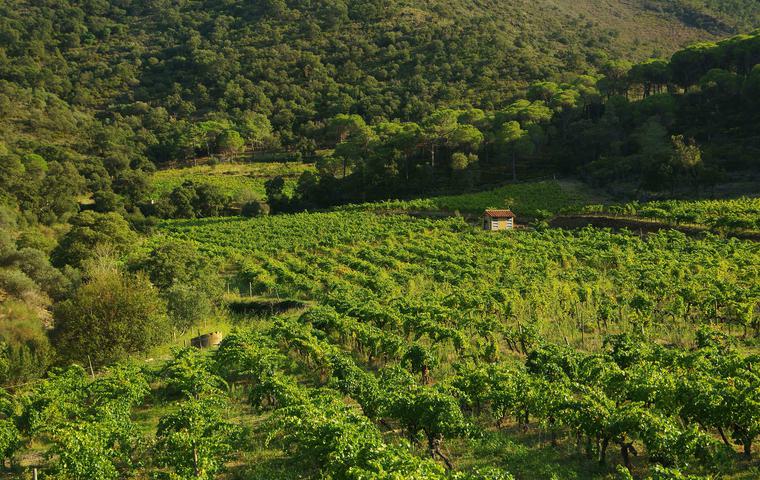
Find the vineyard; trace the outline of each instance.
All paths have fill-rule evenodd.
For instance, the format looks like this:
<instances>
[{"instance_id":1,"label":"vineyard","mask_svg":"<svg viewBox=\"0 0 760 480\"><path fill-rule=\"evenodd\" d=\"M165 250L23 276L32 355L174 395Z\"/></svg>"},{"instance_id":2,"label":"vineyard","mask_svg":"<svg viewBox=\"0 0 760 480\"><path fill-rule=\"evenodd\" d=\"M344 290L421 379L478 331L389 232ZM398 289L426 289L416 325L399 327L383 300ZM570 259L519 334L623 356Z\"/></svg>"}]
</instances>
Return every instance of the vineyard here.
<instances>
[{"instance_id":1,"label":"vineyard","mask_svg":"<svg viewBox=\"0 0 760 480\"><path fill-rule=\"evenodd\" d=\"M371 311L371 305L382 305L386 317L392 309L400 326L404 311L428 318L431 325L450 324L456 317L482 319L492 317L539 328L538 334L553 341L570 341L575 347L612 332L637 330L649 336L688 345L696 328L707 319L729 332L746 338L760 326L754 310L758 300L757 281L760 248L753 242L726 241L715 236L692 240L677 232L663 232L645 238L590 229L573 232L552 230L493 235L471 228L460 219L422 220L399 215L377 216L358 212L281 215L258 219L217 219L167 222L163 228L165 236L195 241L200 249L211 256L238 261L244 281L252 284L254 293L313 300L336 307L356 303Z\"/></svg>"},{"instance_id":2,"label":"vineyard","mask_svg":"<svg viewBox=\"0 0 760 480\"><path fill-rule=\"evenodd\" d=\"M41 470L43 478L113 480L120 478L264 480L269 479L477 480L546 479L750 480L759 476L757 438L760 434L760 282L760 245L711 235L695 239L673 230L645 236L588 228L579 230L539 229L495 234L476 229L457 217L436 220L350 211L244 218L236 217L165 221L142 248L153 249L167 245L192 245L225 275L229 289L249 303L298 300L299 307L276 314L240 315L218 349L175 348L166 358L111 367L98 374L76 365L60 370L4 399L0 433L0 449L29 479L32 466Z\"/></svg>"},{"instance_id":3,"label":"vineyard","mask_svg":"<svg viewBox=\"0 0 760 480\"><path fill-rule=\"evenodd\" d=\"M673 224L697 225L719 230L737 230L760 231L760 198L743 198L728 200L699 200L695 201L673 200L654 201L645 203L633 202L621 205L587 205L581 210L586 213L605 213L615 215L635 216L667 222Z\"/></svg>"},{"instance_id":4,"label":"vineyard","mask_svg":"<svg viewBox=\"0 0 760 480\"><path fill-rule=\"evenodd\" d=\"M206 165L193 167L161 170L154 174L151 181L151 197L156 199L188 181L200 184L211 185L218 188L222 193L236 200L264 200L266 195L264 185L265 181L276 176L283 176L286 181L285 192L291 193L298 176L303 172L311 168L309 164L295 163L258 162L245 164L222 164L211 166Z\"/></svg>"},{"instance_id":5,"label":"vineyard","mask_svg":"<svg viewBox=\"0 0 760 480\"><path fill-rule=\"evenodd\" d=\"M495 235L473 229L460 219L422 220L399 215L377 216L359 212L337 212L252 219L221 219L167 222L155 243L171 238L195 242L210 258L238 265L237 281L255 296L302 299L316 304L301 315L276 318L266 329L230 336L216 355L225 355L227 341L250 353L237 353L223 366L238 365L227 381L240 381L256 408L273 411L271 437L284 444L286 451L329 478L379 478L376 468L409 478L437 478L449 469L486 478L551 478L603 478L621 464L639 477L680 478L677 469L752 479L751 454L760 423L760 378L757 371L760 248L754 243L712 237L694 240L671 230L646 237L589 229L572 232L549 230ZM534 464L524 459L537 451L556 460ZM239 365L242 356L256 366Z\"/></svg>"}]
</instances>

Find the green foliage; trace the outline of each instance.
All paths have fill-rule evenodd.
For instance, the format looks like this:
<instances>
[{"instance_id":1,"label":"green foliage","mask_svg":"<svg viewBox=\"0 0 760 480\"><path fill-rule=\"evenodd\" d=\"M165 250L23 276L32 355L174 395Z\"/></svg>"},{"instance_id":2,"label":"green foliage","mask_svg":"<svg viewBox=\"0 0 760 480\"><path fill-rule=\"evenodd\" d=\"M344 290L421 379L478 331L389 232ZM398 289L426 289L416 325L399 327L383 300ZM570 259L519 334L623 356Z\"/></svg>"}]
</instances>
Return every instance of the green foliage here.
<instances>
[{"instance_id":1,"label":"green foliage","mask_svg":"<svg viewBox=\"0 0 760 480\"><path fill-rule=\"evenodd\" d=\"M581 167L599 183L630 182L632 176L645 188L652 190L684 190L688 187L697 192L702 188L713 188L721 179L721 171L753 169L755 156L746 152L758 150L758 137L752 130L743 127L756 123L756 103L753 96L753 67L759 61L757 32L746 35L740 35L717 42L698 43L674 53L669 61L661 60L649 61L639 65L606 69L598 87L608 96L623 95L632 102L609 99L605 104L595 100L592 113L577 108L566 119L572 132L556 145L556 151L566 150L561 163L567 168ZM672 149L667 143L668 136L673 139ZM589 161L589 150L594 158Z\"/></svg>"},{"instance_id":2,"label":"green foliage","mask_svg":"<svg viewBox=\"0 0 760 480\"><path fill-rule=\"evenodd\" d=\"M236 130L226 130L220 134L217 140L217 150L221 153L227 155L233 155L241 150L244 146L245 142L241 135Z\"/></svg>"},{"instance_id":3,"label":"green foliage","mask_svg":"<svg viewBox=\"0 0 760 480\"><path fill-rule=\"evenodd\" d=\"M115 213L98 213L84 210L71 220L71 228L61 239L58 245L51 254L53 264L60 267L65 265L69 265L77 268L82 267L85 261L92 258L98 247L110 249L118 255L122 255L130 251L137 242L137 236L131 229L128 223L119 215Z\"/></svg>"},{"instance_id":4,"label":"green foliage","mask_svg":"<svg viewBox=\"0 0 760 480\"><path fill-rule=\"evenodd\" d=\"M440 196L408 201L392 200L339 207L340 211L383 210L411 210L434 211L439 210L456 211L480 214L487 208L510 208L519 216L536 216L539 210L555 212L577 208L587 204L594 199L591 192L580 185L553 181L521 183L468 194Z\"/></svg>"},{"instance_id":5,"label":"green foliage","mask_svg":"<svg viewBox=\"0 0 760 480\"><path fill-rule=\"evenodd\" d=\"M169 239L159 245L155 245L146 252L133 258L130 264L131 269L146 272L152 283L163 290L170 288L174 284L183 284L214 283L210 276L212 269L198 251L197 246L194 242L180 239Z\"/></svg>"},{"instance_id":6,"label":"green foliage","mask_svg":"<svg viewBox=\"0 0 760 480\"><path fill-rule=\"evenodd\" d=\"M22 446L22 437L15 420L14 416L17 405L15 400L7 391L3 390L0 393L0 465L5 465L6 460L12 459L16 453Z\"/></svg>"},{"instance_id":7,"label":"green foliage","mask_svg":"<svg viewBox=\"0 0 760 480\"><path fill-rule=\"evenodd\" d=\"M663 232L646 237L588 229L573 232L549 230L502 236L474 230L457 220L413 220L397 216L378 217L337 212L218 223L166 223L171 234L201 240L208 255L232 258L244 251L241 267L260 293L303 297L321 305L302 314L299 322L279 318L265 335L235 335L216 368L231 364L230 379L250 387L254 403L287 417L273 436L282 441L308 466L332 468L325 458L333 448L355 452L351 438L369 439L374 433L354 423L355 410L350 410L350 427L342 424L342 414L301 391L292 377L283 373L294 360L313 374L313 381L350 397L368 420L402 430L414 442L424 437L429 456L454 464L441 442L470 433L470 415L504 426L514 419L523 429L540 428L551 442L562 442L563 433L580 437L580 449L605 462L614 450L630 468L633 454L672 468L687 468L696 462L711 470L724 450L713 440L723 431L727 441L747 446L758 436L753 429L754 356L736 352L727 337L741 342L743 324L757 332L756 314L739 321L737 304L755 304L752 273L745 270L756 254L751 242L725 241L717 237L691 239L677 232ZM724 332L734 327L732 335L717 336L700 333L694 342L685 331L696 331L708 317ZM499 359L507 351L526 356L524 369L501 361L489 366L483 359ZM649 339L664 336L683 346L663 347ZM605 332L635 331L637 335L612 335L603 343L597 343ZM237 245L219 245L233 230L239 239ZM452 361L470 362L448 377ZM290 361L272 354L273 345L290 354ZM353 453L338 457L354 465L362 464ZM561 347L546 342L547 335L573 346ZM681 325L679 337L668 332L673 324ZM340 432L339 440L327 441L329 431ZM406 363L415 374L393 366ZM323 233L318 240L310 233L316 229Z\"/></svg>"},{"instance_id":8,"label":"green foliage","mask_svg":"<svg viewBox=\"0 0 760 480\"><path fill-rule=\"evenodd\" d=\"M88 379L84 369L75 366L52 374L49 379L39 384L22 399L23 411L21 419L25 431L34 438L41 438L53 444L46 454L52 462L50 473L56 478L72 479L85 477L101 480L115 479L134 468L133 457L136 440L134 427L131 420L131 409L140 404L149 389L145 377L133 366L122 365L112 367L97 379Z\"/></svg>"},{"instance_id":9,"label":"green foliage","mask_svg":"<svg viewBox=\"0 0 760 480\"><path fill-rule=\"evenodd\" d=\"M198 399L192 398L181 403L176 412L168 414L159 420L156 436L157 464L168 469L170 474L159 473L160 478L177 479L211 479L223 468L224 462L239 445L240 428L226 420L224 414L225 401L219 396L207 396Z\"/></svg>"},{"instance_id":10,"label":"green foliage","mask_svg":"<svg viewBox=\"0 0 760 480\"><path fill-rule=\"evenodd\" d=\"M169 315L171 326L181 334L200 324L203 320L207 319L214 313L215 307L211 296L213 293L207 291L200 286L187 285L185 284L175 283L164 292L167 304L167 311Z\"/></svg>"},{"instance_id":11,"label":"green foliage","mask_svg":"<svg viewBox=\"0 0 760 480\"><path fill-rule=\"evenodd\" d=\"M241 209L241 216L249 218L269 214L269 208L268 204L256 201L251 201L243 205Z\"/></svg>"},{"instance_id":12,"label":"green foliage","mask_svg":"<svg viewBox=\"0 0 760 480\"><path fill-rule=\"evenodd\" d=\"M744 197L731 200L670 200L654 201L643 203L633 202L622 205L588 205L582 210L591 213L605 211L613 214L632 215L664 221L677 224L693 224L706 226L718 230L760 230L760 200L755 198L748 198Z\"/></svg>"},{"instance_id":13,"label":"green foliage","mask_svg":"<svg viewBox=\"0 0 760 480\"><path fill-rule=\"evenodd\" d=\"M65 358L85 364L89 361L98 366L108 364L132 354L144 353L160 342L167 331L165 304L154 287L144 275L133 275L121 272L115 266L107 264L92 267L88 272L89 280L75 292L72 298L57 304L54 312L55 326L52 336L60 354Z\"/></svg>"},{"instance_id":14,"label":"green foliage","mask_svg":"<svg viewBox=\"0 0 760 480\"><path fill-rule=\"evenodd\" d=\"M171 393L180 394L185 397L197 399L210 395L218 395L225 384L223 380L212 372L209 359L196 348L188 347L176 351L171 361L167 363L163 370L162 375L165 379L167 388Z\"/></svg>"},{"instance_id":15,"label":"green foliage","mask_svg":"<svg viewBox=\"0 0 760 480\"><path fill-rule=\"evenodd\" d=\"M760 434L756 340L760 332L756 270L758 250L751 243L714 237L692 238L668 231L646 236L587 229L570 232L544 228L551 213L589 202L587 191L567 182L516 183L476 193L354 205L330 213L260 216L264 199L277 212L473 189L480 184L574 172L603 186L676 191L713 188L725 172L754 171L760 146L756 130L760 82L758 33L691 45L666 60L656 59L687 40L710 40L756 23L760 10L750 0L658 0L601 5L588 0L527 2L272 0L245 6L230 2L10 2L0 5L0 311L0 378L15 394L0 397L0 457L39 465L45 478L104 480L149 475L168 479L217 477L233 457L237 464L282 463L290 476L342 479L509 479L500 468L505 450L484 456L479 438L528 439L521 452L539 459L562 452L562 463L519 476L599 477L612 474L611 467L586 467L571 445L604 464L613 445L630 477L635 454L652 479L690 478L692 471L714 472L747 464L731 461L737 447L749 458ZM308 307L303 315L266 319L228 335L217 352L178 349L156 377L149 380L136 366L102 367L148 349L216 313L221 303L221 266L257 294ZM720 230L758 230L755 200L722 202L656 202L615 206L613 210L678 223L696 223ZM460 218L431 219L367 214L367 210L480 211L491 206L511 208L540 228L500 236L472 229ZM230 418L240 415L267 438L264 454ZM144 232L156 226L156 217L168 218L143 249L130 226ZM316 166L271 163L223 164L262 158L316 161ZM132 420L152 430L155 410L162 412L148 449ZM54 358L46 327L62 361L85 365L47 371ZM104 254L126 261L131 274L101 260ZM201 167L153 170L190 161ZM248 218L212 218L241 211Z\"/></svg>"}]
</instances>

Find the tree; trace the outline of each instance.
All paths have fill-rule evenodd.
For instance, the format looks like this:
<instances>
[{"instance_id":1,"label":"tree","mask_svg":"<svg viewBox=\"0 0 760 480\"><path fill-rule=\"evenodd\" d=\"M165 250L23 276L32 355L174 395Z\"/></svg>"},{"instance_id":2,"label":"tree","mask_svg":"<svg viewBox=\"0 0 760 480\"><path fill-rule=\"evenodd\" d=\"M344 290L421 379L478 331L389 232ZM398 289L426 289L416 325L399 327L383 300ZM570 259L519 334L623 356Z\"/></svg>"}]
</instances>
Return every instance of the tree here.
<instances>
[{"instance_id":1,"label":"tree","mask_svg":"<svg viewBox=\"0 0 760 480\"><path fill-rule=\"evenodd\" d=\"M736 73L720 69L712 69L699 79L700 90L706 93L710 96L717 98L725 97L730 98L736 95L740 90L742 84L742 80Z\"/></svg>"},{"instance_id":2,"label":"tree","mask_svg":"<svg viewBox=\"0 0 760 480\"><path fill-rule=\"evenodd\" d=\"M200 148L204 148L208 156L211 156L212 151L217 145L217 140L222 133L229 130L229 123L209 120L193 125L188 135L188 143L196 150Z\"/></svg>"},{"instance_id":3,"label":"tree","mask_svg":"<svg viewBox=\"0 0 760 480\"><path fill-rule=\"evenodd\" d=\"M94 210L100 213L117 212L123 210L124 206L123 200L120 196L109 190L104 191L102 190L96 192L93 194Z\"/></svg>"},{"instance_id":4,"label":"tree","mask_svg":"<svg viewBox=\"0 0 760 480\"><path fill-rule=\"evenodd\" d=\"M211 316L214 310L214 305L207 291L195 285L190 285L179 283L175 283L164 293L167 303L167 309L172 328L181 335L204 320Z\"/></svg>"},{"instance_id":5,"label":"tree","mask_svg":"<svg viewBox=\"0 0 760 480\"><path fill-rule=\"evenodd\" d=\"M169 204L172 206L172 212L170 216L180 218L195 218L196 214L195 206L198 202L198 198L195 186L191 181L187 181L172 190L168 197Z\"/></svg>"},{"instance_id":6,"label":"tree","mask_svg":"<svg viewBox=\"0 0 760 480\"><path fill-rule=\"evenodd\" d=\"M367 126L363 118L359 115L339 114L329 120L326 129L328 135L335 139L335 144L345 142L351 135L359 133L366 129Z\"/></svg>"},{"instance_id":7,"label":"tree","mask_svg":"<svg viewBox=\"0 0 760 480\"><path fill-rule=\"evenodd\" d=\"M193 242L179 239L166 239L153 247L143 256L133 261L131 265L132 270L140 270L147 273L152 283L162 289L168 289L175 283L185 284L194 283L208 277L210 273L207 263L198 251L197 247Z\"/></svg>"},{"instance_id":8,"label":"tree","mask_svg":"<svg viewBox=\"0 0 760 480\"><path fill-rule=\"evenodd\" d=\"M553 111L542 101L537 101L531 102L527 100L519 100L509 105L504 111L497 113L497 121L515 120L524 125L545 123L551 120L553 116Z\"/></svg>"},{"instance_id":9,"label":"tree","mask_svg":"<svg viewBox=\"0 0 760 480\"><path fill-rule=\"evenodd\" d=\"M270 179L265 182L265 190L267 198L267 201L272 211L280 211L288 208L289 202L289 198L284 194L285 181L282 176L277 176Z\"/></svg>"},{"instance_id":10,"label":"tree","mask_svg":"<svg viewBox=\"0 0 760 480\"><path fill-rule=\"evenodd\" d=\"M85 181L71 162L60 163L53 161L48 163L44 180L42 181L41 190L44 194L40 205L41 211L38 215L40 219L48 223L65 220L78 209L77 196L85 190Z\"/></svg>"},{"instance_id":11,"label":"tree","mask_svg":"<svg viewBox=\"0 0 760 480\"><path fill-rule=\"evenodd\" d=\"M475 154L467 154L460 152L455 152L452 156L451 163L452 177L455 182L465 187L472 187L475 182L477 174L478 156Z\"/></svg>"},{"instance_id":12,"label":"tree","mask_svg":"<svg viewBox=\"0 0 760 480\"><path fill-rule=\"evenodd\" d=\"M673 54L670 61L670 68L674 82L682 87L687 91L693 85L708 71L717 65L713 56L717 49L717 44L710 42L702 42L690 46Z\"/></svg>"},{"instance_id":13,"label":"tree","mask_svg":"<svg viewBox=\"0 0 760 480\"><path fill-rule=\"evenodd\" d=\"M240 132L244 139L248 143L252 153L264 146L266 142L270 140L272 136L272 126L266 115L251 111L243 113L239 127Z\"/></svg>"},{"instance_id":14,"label":"tree","mask_svg":"<svg viewBox=\"0 0 760 480\"><path fill-rule=\"evenodd\" d=\"M469 125L459 125L450 135L447 141L448 146L454 149L463 149L470 152L477 150L484 140L484 135L475 126Z\"/></svg>"},{"instance_id":15,"label":"tree","mask_svg":"<svg viewBox=\"0 0 760 480\"><path fill-rule=\"evenodd\" d=\"M434 112L425 119L422 125L423 131L423 137L430 150L431 167L435 168L436 151L439 146L447 142L450 136L459 128L458 119L461 112L450 109L442 109ZM471 137L473 127L469 126L463 133L468 136L474 141L478 140ZM480 141L483 140L481 135Z\"/></svg>"},{"instance_id":16,"label":"tree","mask_svg":"<svg viewBox=\"0 0 760 480\"><path fill-rule=\"evenodd\" d=\"M58 267L69 265L76 267L81 267L84 261L92 257L99 245L112 249L116 255L126 254L137 242L137 236L123 217L115 212L103 213L88 211L82 211L71 220L71 228L62 238L58 245L51 254L52 263Z\"/></svg>"},{"instance_id":17,"label":"tree","mask_svg":"<svg viewBox=\"0 0 760 480\"><path fill-rule=\"evenodd\" d=\"M233 156L241 151L245 144L244 140L236 130L228 129L220 133L217 139L216 144L217 152L229 157Z\"/></svg>"},{"instance_id":18,"label":"tree","mask_svg":"<svg viewBox=\"0 0 760 480\"><path fill-rule=\"evenodd\" d=\"M268 204L260 201L253 200L245 203L241 208L240 216L251 218L251 217L264 216L268 215L270 211Z\"/></svg>"},{"instance_id":19,"label":"tree","mask_svg":"<svg viewBox=\"0 0 760 480\"><path fill-rule=\"evenodd\" d=\"M702 166L702 156L700 148L693 140L688 143L684 141L683 135L671 136L673 148L673 153L671 157L671 162L676 173L685 174L694 185L699 177L699 171Z\"/></svg>"},{"instance_id":20,"label":"tree","mask_svg":"<svg viewBox=\"0 0 760 480\"><path fill-rule=\"evenodd\" d=\"M672 153L671 146L667 140L667 131L658 119L653 117L638 129L635 135L640 147L642 176L642 185L646 187L658 189L664 187L673 177L672 165L670 163L670 157Z\"/></svg>"},{"instance_id":21,"label":"tree","mask_svg":"<svg viewBox=\"0 0 760 480\"><path fill-rule=\"evenodd\" d=\"M317 196L319 185L319 181L317 176L314 172L307 170L300 175L295 188L295 195L301 204L302 209L317 205L319 200Z\"/></svg>"},{"instance_id":22,"label":"tree","mask_svg":"<svg viewBox=\"0 0 760 480\"><path fill-rule=\"evenodd\" d=\"M195 198L193 204L196 216L201 218L218 216L226 206L228 202L228 198L224 194L218 186L205 183L193 185L195 192Z\"/></svg>"},{"instance_id":23,"label":"tree","mask_svg":"<svg viewBox=\"0 0 760 480\"><path fill-rule=\"evenodd\" d=\"M113 188L114 192L122 196L127 200L127 204L133 206L138 204L147 198L151 191L150 178L146 173L140 170L126 170L119 173L113 182Z\"/></svg>"},{"instance_id":24,"label":"tree","mask_svg":"<svg viewBox=\"0 0 760 480\"><path fill-rule=\"evenodd\" d=\"M326 129L337 139L334 155L343 160L343 178L347 173L348 164L357 164L365 157L371 141L374 139L374 133L359 115L345 115L341 114L331 119Z\"/></svg>"},{"instance_id":25,"label":"tree","mask_svg":"<svg viewBox=\"0 0 760 480\"><path fill-rule=\"evenodd\" d=\"M529 153L531 153L528 147L529 136L527 131L523 130L518 121L509 121L502 125L497 134L498 142L507 148L512 157L512 172L513 180L516 181L517 177L516 165L518 156Z\"/></svg>"},{"instance_id":26,"label":"tree","mask_svg":"<svg viewBox=\"0 0 760 480\"><path fill-rule=\"evenodd\" d=\"M605 63L602 68L602 72L605 76L599 83L600 90L606 91L608 97L614 95L622 95L628 97L629 82L628 73L632 66L630 62L623 60L612 60Z\"/></svg>"},{"instance_id":27,"label":"tree","mask_svg":"<svg viewBox=\"0 0 760 480\"><path fill-rule=\"evenodd\" d=\"M662 93L662 87L668 84L671 79L671 74L667 61L656 59L648 60L650 61L635 65L631 68L628 74L629 80L633 83L639 84L643 86L643 96L645 98L654 93Z\"/></svg>"},{"instance_id":28,"label":"tree","mask_svg":"<svg viewBox=\"0 0 760 480\"><path fill-rule=\"evenodd\" d=\"M530 85L527 92L527 98L532 101L536 101L539 100L547 103L552 99L559 89L559 87L556 83L548 81L543 81L539 82L535 82Z\"/></svg>"},{"instance_id":29,"label":"tree","mask_svg":"<svg viewBox=\"0 0 760 480\"><path fill-rule=\"evenodd\" d=\"M752 105L757 105L760 101L760 77L760 63L752 68L745 81L743 87L743 94L746 99L751 102Z\"/></svg>"},{"instance_id":30,"label":"tree","mask_svg":"<svg viewBox=\"0 0 760 480\"><path fill-rule=\"evenodd\" d=\"M56 305L54 312L55 326L52 336L60 354L65 358L86 364L91 361L96 366L105 365L133 354L144 353L162 341L164 334L168 331L164 303L146 276L142 274L133 275L121 272L110 260L102 260L97 264L90 266L87 272L89 281L77 290L73 297Z\"/></svg>"}]
</instances>

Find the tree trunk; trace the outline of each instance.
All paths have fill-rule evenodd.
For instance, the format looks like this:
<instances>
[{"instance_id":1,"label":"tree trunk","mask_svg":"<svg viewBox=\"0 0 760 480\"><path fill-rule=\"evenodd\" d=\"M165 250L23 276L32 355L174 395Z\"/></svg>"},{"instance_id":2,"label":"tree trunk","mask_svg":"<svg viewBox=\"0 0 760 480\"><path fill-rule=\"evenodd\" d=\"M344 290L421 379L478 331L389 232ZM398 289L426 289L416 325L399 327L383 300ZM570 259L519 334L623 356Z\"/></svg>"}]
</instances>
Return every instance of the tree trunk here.
<instances>
[{"instance_id":1,"label":"tree trunk","mask_svg":"<svg viewBox=\"0 0 760 480\"><path fill-rule=\"evenodd\" d=\"M603 465L604 464L606 463L606 451L609 443L609 439L608 438L604 438L601 443L600 447L599 448L599 463Z\"/></svg>"},{"instance_id":2,"label":"tree trunk","mask_svg":"<svg viewBox=\"0 0 760 480\"><path fill-rule=\"evenodd\" d=\"M557 433L555 427L555 425L556 421L554 417L550 417L549 419L550 437L551 446L556 447L558 446L557 437Z\"/></svg>"},{"instance_id":3,"label":"tree trunk","mask_svg":"<svg viewBox=\"0 0 760 480\"><path fill-rule=\"evenodd\" d=\"M435 436L428 436L429 447L431 458L435 460L437 456L442 459L448 470L453 470L453 465L449 458L442 452L441 447L442 441L443 439L441 435Z\"/></svg>"},{"instance_id":4,"label":"tree trunk","mask_svg":"<svg viewBox=\"0 0 760 480\"><path fill-rule=\"evenodd\" d=\"M744 457L749 460L752 456L752 452L751 454L753 439L751 438L745 438L743 442L744 452Z\"/></svg>"},{"instance_id":5,"label":"tree trunk","mask_svg":"<svg viewBox=\"0 0 760 480\"><path fill-rule=\"evenodd\" d=\"M515 182L517 181L516 166L516 154L517 153L513 152L512 159L512 173L513 181Z\"/></svg>"},{"instance_id":6,"label":"tree trunk","mask_svg":"<svg viewBox=\"0 0 760 480\"><path fill-rule=\"evenodd\" d=\"M195 477L200 477L201 473L199 468L198 453L197 447L193 444L193 459L194 473Z\"/></svg>"},{"instance_id":7,"label":"tree trunk","mask_svg":"<svg viewBox=\"0 0 760 480\"><path fill-rule=\"evenodd\" d=\"M722 440L726 446L730 447L731 445L724 432L721 426L718 426L717 428Z\"/></svg>"},{"instance_id":8,"label":"tree trunk","mask_svg":"<svg viewBox=\"0 0 760 480\"><path fill-rule=\"evenodd\" d=\"M629 452L629 444L628 444L624 442L621 445L621 455L623 462L625 466L629 471L630 473L631 469L631 466Z\"/></svg>"}]
</instances>

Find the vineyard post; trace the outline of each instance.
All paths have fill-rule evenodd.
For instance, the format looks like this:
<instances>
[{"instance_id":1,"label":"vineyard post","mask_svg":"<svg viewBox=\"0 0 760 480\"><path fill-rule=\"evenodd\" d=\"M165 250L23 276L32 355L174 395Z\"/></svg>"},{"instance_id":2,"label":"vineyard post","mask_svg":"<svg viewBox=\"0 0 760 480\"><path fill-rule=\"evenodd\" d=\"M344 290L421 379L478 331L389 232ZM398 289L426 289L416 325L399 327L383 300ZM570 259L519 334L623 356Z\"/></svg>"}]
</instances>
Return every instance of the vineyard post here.
<instances>
[{"instance_id":1,"label":"vineyard post","mask_svg":"<svg viewBox=\"0 0 760 480\"><path fill-rule=\"evenodd\" d=\"M87 356L89 365L89 367L92 379L96 378L95 377L93 366L91 360L89 353Z\"/></svg>"}]
</instances>

